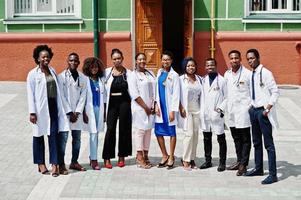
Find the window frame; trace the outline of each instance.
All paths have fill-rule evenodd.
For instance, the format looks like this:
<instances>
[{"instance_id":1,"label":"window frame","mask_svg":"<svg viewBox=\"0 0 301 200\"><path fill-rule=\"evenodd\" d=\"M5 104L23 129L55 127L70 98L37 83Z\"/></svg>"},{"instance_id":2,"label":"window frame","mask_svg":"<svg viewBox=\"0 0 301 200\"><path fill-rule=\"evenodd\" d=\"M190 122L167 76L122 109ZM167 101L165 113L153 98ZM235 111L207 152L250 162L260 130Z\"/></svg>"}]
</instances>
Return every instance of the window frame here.
<instances>
[{"instance_id":1,"label":"window frame","mask_svg":"<svg viewBox=\"0 0 301 200\"><path fill-rule=\"evenodd\" d=\"M244 18L242 20L243 23L286 23L284 22L291 23L300 23L301 21L301 17L300 19L301 13L301 6L299 11L293 11L293 0L289 0L287 1L292 1L290 7L288 3L287 8L289 8L292 10L284 9L272 9L272 0L266 0L267 2L267 11L251 11L251 8L252 0L245 0L244 3L245 10L244 14Z\"/></svg>"},{"instance_id":2,"label":"window frame","mask_svg":"<svg viewBox=\"0 0 301 200\"><path fill-rule=\"evenodd\" d=\"M74 0L74 13L57 13L55 12L56 8L56 2L59 0L52 0L54 1L52 5L52 10L51 12L47 12L25 13L17 13L15 14L14 4L14 0L5 0L5 17L4 24L79 24L83 23L82 17L81 14L81 0ZM32 0L33 2L32 8L36 10L37 2L37 0Z\"/></svg>"}]
</instances>

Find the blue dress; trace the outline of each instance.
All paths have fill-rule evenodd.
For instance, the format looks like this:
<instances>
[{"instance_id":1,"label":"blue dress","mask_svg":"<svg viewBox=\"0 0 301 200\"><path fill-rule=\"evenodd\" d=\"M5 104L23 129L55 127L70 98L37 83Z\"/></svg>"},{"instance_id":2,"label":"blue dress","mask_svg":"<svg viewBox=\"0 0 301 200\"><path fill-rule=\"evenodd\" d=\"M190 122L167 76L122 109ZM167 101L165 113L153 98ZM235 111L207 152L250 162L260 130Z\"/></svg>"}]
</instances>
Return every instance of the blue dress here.
<instances>
[{"instance_id":1,"label":"blue dress","mask_svg":"<svg viewBox=\"0 0 301 200\"><path fill-rule=\"evenodd\" d=\"M90 79L90 84L92 92L93 102L93 108L95 117L96 125L96 126L98 130L99 115L100 99L100 91L98 79L97 81Z\"/></svg>"},{"instance_id":2,"label":"blue dress","mask_svg":"<svg viewBox=\"0 0 301 200\"><path fill-rule=\"evenodd\" d=\"M155 123L155 135L158 136L176 136L176 130L175 125L171 126L168 125L168 116L166 102L165 86L164 83L167 78L169 72L163 71L159 77L158 81L159 93L160 100L161 114L163 119L163 123Z\"/></svg>"}]
</instances>

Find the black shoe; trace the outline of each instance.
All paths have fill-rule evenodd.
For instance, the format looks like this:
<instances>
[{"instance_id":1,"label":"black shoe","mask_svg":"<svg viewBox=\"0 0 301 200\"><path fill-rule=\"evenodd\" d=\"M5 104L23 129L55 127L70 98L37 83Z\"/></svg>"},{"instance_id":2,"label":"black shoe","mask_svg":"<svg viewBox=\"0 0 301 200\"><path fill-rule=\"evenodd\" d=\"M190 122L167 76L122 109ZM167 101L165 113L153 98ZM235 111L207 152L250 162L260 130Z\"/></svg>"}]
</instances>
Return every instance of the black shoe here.
<instances>
[{"instance_id":1,"label":"black shoe","mask_svg":"<svg viewBox=\"0 0 301 200\"><path fill-rule=\"evenodd\" d=\"M240 163L238 162L235 163L230 166L226 168L228 169L226 170L238 170L239 168Z\"/></svg>"},{"instance_id":2,"label":"black shoe","mask_svg":"<svg viewBox=\"0 0 301 200\"><path fill-rule=\"evenodd\" d=\"M219 172L225 171L226 167L226 165L224 164L219 164L218 168L217 169L218 173Z\"/></svg>"},{"instance_id":3,"label":"black shoe","mask_svg":"<svg viewBox=\"0 0 301 200\"><path fill-rule=\"evenodd\" d=\"M206 162L202 164L199 168L202 169L204 169L212 167L212 165L211 161L206 161Z\"/></svg>"},{"instance_id":4,"label":"black shoe","mask_svg":"<svg viewBox=\"0 0 301 200\"><path fill-rule=\"evenodd\" d=\"M160 168L161 168L165 167L169 159L169 156L167 156L167 159L165 161L158 163L157 167Z\"/></svg>"},{"instance_id":5,"label":"black shoe","mask_svg":"<svg viewBox=\"0 0 301 200\"><path fill-rule=\"evenodd\" d=\"M278 180L277 176L274 176L270 175L266 177L261 183L262 184L271 184L278 181Z\"/></svg>"},{"instance_id":6,"label":"black shoe","mask_svg":"<svg viewBox=\"0 0 301 200\"><path fill-rule=\"evenodd\" d=\"M262 170L258 169L255 169L255 168L251 170L246 172L245 175L246 176L262 176L263 174L263 170L261 169Z\"/></svg>"}]
</instances>

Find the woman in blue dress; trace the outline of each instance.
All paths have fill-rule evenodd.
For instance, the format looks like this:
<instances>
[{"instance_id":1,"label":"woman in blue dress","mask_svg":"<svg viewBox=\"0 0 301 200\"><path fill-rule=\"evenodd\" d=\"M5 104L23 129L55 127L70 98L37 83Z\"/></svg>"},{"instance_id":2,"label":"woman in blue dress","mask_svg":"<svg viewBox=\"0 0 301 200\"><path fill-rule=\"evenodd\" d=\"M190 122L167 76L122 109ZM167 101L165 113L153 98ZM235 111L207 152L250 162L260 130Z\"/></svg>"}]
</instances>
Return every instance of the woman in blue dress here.
<instances>
[{"instance_id":1,"label":"woman in blue dress","mask_svg":"<svg viewBox=\"0 0 301 200\"><path fill-rule=\"evenodd\" d=\"M156 113L155 134L157 138L160 148L162 155L162 159L158 166L160 168L167 166L167 169L172 169L175 161L174 154L176 143L176 127L177 121L175 116L179 109L179 100L180 94L179 79L179 75L173 70L171 65L173 60L173 54L168 51L164 51L161 57L162 68L158 72L157 76L156 99ZM170 136L170 154L168 154L166 148L165 143L164 136Z\"/></svg>"}]
</instances>

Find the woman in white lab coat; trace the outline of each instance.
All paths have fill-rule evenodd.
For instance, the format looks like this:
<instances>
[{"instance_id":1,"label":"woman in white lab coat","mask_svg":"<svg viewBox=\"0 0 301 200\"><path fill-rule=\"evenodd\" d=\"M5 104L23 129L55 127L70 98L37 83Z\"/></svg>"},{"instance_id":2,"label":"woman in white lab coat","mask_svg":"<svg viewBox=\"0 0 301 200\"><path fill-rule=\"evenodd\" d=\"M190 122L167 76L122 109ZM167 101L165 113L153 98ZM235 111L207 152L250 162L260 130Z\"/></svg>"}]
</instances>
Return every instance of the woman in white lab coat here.
<instances>
[{"instance_id":1,"label":"woman in white lab coat","mask_svg":"<svg viewBox=\"0 0 301 200\"><path fill-rule=\"evenodd\" d=\"M204 104L201 108L201 115L202 127L204 138L204 142L205 162L199 167L202 169L208 168L212 166L212 159L211 155L212 151L212 133L216 134L219 145L219 155L220 159L219 161L219 165L217 169L220 172L225 170L226 166L226 151L227 153L226 139L224 131L224 117L223 117L226 106L227 92L226 83L224 79L217 71L216 60L212 58L208 58L206 61L206 68L207 74L203 80L203 91L204 91L202 96Z\"/></svg>"},{"instance_id":2,"label":"woman in white lab coat","mask_svg":"<svg viewBox=\"0 0 301 200\"><path fill-rule=\"evenodd\" d=\"M164 51L161 57L162 68L158 72L157 76L156 97L156 104L155 109L156 113L155 122L155 134L157 138L160 148L162 155L162 159L158 166L160 168L167 166L167 169L172 169L175 161L174 154L176 143L176 126L177 124L176 115L179 109L180 88L179 83L179 75L173 70L171 65L173 60L173 54L168 51ZM170 136L170 155L168 155L165 145L164 136Z\"/></svg>"},{"instance_id":3,"label":"woman in white lab coat","mask_svg":"<svg viewBox=\"0 0 301 200\"><path fill-rule=\"evenodd\" d=\"M104 116L105 116L104 112L106 104L105 103L106 97L106 93L104 85L104 66L103 62L99 59L94 57L89 57L84 60L83 69L83 73L88 77L87 82L87 96L84 115L84 123L87 125L83 128L88 131L90 135L90 156L89 154L90 162L90 166L95 170L101 170L97 160L98 140L98 132L103 131L104 123Z\"/></svg>"},{"instance_id":4,"label":"woman in white lab coat","mask_svg":"<svg viewBox=\"0 0 301 200\"><path fill-rule=\"evenodd\" d=\"M132 119L133 125L136 129L136 133L135 137L137 153L136 158L137 166L148 170L151 166L148 156L149 149L151 137L151 131L154 125L154 114L155 88L156 79L154 73L146 69L146 55L143 53L138 53L135 57L136 62L136 66L134 71L129 77L129 89L132 100L131 106L132 110Z\"/></svg>"},{"instance_id":5,"label":"woman in white lab coat","mask_svg":"<svg viewBox=\"0 0 301 200\"><path fill-rule=\"evenodd\" d=\"M184 58L183 65L183 69L185 73L180 77L180 86L181 90L180 103L180 114L179 119L178 126L183 129L185 135L183 141L183 154L182 163L185 170L191 170L192 168L196 168L195 162L197 146L198 142L198 137L200 126L200 114L201 104L202 86L202 82L201 77L195 74L197 71L197 63L192 57Z\"/></svg>"},{"instance_id":6,"label":"woman in white lab coat","mask_svg":"<svg viewBox=\"0 0 301 200\"><path fill-rule=\"evenodd\" d=\"M132 126L131 103L131 98L128 89L128 79L130 75L131 71L126 69L123 65L123 53L118 49L113 49L111 53L111 58L113 62L113 67L106 69L105 81L105 85L107 93L107 118L107 127L104 144L102 157L104 158L105 168L111 169L112 165L110 159L115 158L116 135L117 121L119 121L119 130L118 153L118 160L117 167L125 167L125 157L126 157L132 154Z\"/></svg>"},{"instance_id":7,"label":"woman in white lab coat","mask_svg":"<svg viewBox=\"0 0 301 200\"><path fill-rule=\"evenodd\" d=\"M33 52L33 56L37 66L28 73L27 80L27 88L28 102L30 117L30 121L33 127L33 151L34 163L38 165L38 170L43 174L50 174L45 164L45 156L44 135L48 135L49 151L49 159L52 166L51 174L55 177L59 175L58 169L57 146L58 131L68 131L69 129L67 116L62 105L61 97L56 74L53 68L49 66L49 64L53 56L52 50L46 45L38 45Z\"/></svg>"}]
</instances>

